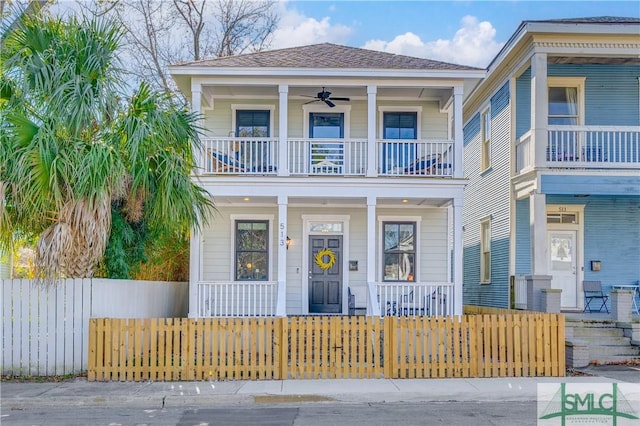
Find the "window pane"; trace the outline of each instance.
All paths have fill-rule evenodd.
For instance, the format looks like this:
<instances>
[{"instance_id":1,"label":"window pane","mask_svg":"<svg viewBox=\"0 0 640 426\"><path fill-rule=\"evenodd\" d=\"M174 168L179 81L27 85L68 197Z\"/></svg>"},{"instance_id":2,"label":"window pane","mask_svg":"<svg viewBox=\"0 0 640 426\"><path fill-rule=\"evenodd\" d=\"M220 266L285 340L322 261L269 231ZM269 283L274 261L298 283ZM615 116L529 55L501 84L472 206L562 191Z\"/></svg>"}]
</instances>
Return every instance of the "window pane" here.
<instances>
[{"instance_id":1,"label":"window pane","mask_svg":"<svg viewBox=\"0 0 640 426\"><path fill-rule=\"evenodd\" d=\"M254 222L246 221L236 221L236 280L268 280L268 221L258 221Z\"/></svg>"},{"instance_id":2,"label":"window pane","mask_svg":"<svg viewBox=\"0 0 640 426\"><path fill-rule=\"evenodd\" d=\"M383 122L383 134L385 139L416 139L417 135L417 113L413 112L399 112L397 113L384 113Z\"/></svg>"},{"instance_id":3,"label":"window pane","mask_svg":"<svg viewBox=\"0 0 640 426\"><path fill-rule=\"evenodd\" d=\"M241 137L269 137L269 123L270 111L255 111L243 110L241 111L237 111L236 116L236 136Z\"/></svg>"},{"instance_id":4,"label":"window pane","mask_svg":"<svg viewBox=\"0 0 640 426\"><path fill-rule=\"evenodd\" d=\"M344 133L343 126L343 113L310 113L310 137L315 138L342 138Z\"/></svg>"},{"instance_id":5,"label":"window pane","mask_svg":"<svg viewBox=\"0 0 640 426\"><path fill-rule=\"evenodd\" d=\"M398 246L399 236L399 232L398 225L394 224L384 224L384 248L385 252L391 250L397 250Z\"/></svg>"}]
</instances>

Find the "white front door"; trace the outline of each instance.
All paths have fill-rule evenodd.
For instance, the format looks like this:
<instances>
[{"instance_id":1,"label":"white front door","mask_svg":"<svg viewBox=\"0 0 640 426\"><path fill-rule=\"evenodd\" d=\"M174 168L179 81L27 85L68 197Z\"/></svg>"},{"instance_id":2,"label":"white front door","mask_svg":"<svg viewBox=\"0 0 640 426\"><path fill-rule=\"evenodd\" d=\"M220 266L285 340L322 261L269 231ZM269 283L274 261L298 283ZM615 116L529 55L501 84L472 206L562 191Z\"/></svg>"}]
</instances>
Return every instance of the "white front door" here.
<instances>
[{"instance_id":1,"label":"white front door","mask_svg":"<svg viewBox=\"0 0 640 426\"><path fill-rule=\"evenodd\" d=\"M550 258L551 287L555 289L561 289L561 308L564 309L578 308L577 287L577 258L576 231L571 230L563 231L552 230L548 232L548 239Z\"/></svg>"}]
</instances>

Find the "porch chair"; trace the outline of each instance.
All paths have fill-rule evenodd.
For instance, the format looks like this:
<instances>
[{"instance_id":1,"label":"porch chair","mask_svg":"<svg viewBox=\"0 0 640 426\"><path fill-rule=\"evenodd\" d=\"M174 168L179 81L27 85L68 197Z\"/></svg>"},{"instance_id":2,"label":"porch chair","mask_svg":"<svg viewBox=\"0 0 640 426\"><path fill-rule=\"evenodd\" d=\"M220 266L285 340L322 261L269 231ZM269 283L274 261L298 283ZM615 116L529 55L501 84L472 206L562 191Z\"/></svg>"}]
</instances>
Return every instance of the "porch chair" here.
<instances>
[{"instance_id":1,"label":"porch chair","mask_svg":"<svg viewBox=\"0 0 640 426\"><path fill-rule=\"evenodd\" d=\"M601 312L604 307L607 313L610 313L606 304L609 296L604 294L601 281L588 281L584 280L583 283L583 288L585 300L585 306L583 312ZM596 305L599 301L601 303L598 309L593 308L589 305L595 300Z\"/></svg>"},{"instance_id":2,"label":"porch chair","mask_svg":"<svg viewBox=\"0 0 640 426\"><path fill-rule=\"evenodd\" d=\"M442 159L440 154L429 157L426 156L418 159L411 163L405 168L404 173L412 175L437 175L444 174L444 172L437 173L437 170L442 170L451 168L451 164L443 163Z\"/></svg>"},{"instance_id":3,"label":"porch chair","mask_svg":"<svg viewBox=\"0 0 640 426\"><path fill-rule=\"evenodd\" d=\"M210 155L212 162L212 166L211 170L215 173L240 173L246 171L245 165L238 161L226 155L216 151L210 151Z\"/></svg>"},{"instance_id":4,"label":"porch chair","mask_svg":"<svg viewBox=\"0 0 640 426\"><path fill-rule=\"evenodd\" d=\"M426 296L423 300L418 299L414 299L414 291L410 291L409 293L403 296L401 301L399 313L404 316L415 315L425 315L425 300Z\"/></svg>"}]
</instances>

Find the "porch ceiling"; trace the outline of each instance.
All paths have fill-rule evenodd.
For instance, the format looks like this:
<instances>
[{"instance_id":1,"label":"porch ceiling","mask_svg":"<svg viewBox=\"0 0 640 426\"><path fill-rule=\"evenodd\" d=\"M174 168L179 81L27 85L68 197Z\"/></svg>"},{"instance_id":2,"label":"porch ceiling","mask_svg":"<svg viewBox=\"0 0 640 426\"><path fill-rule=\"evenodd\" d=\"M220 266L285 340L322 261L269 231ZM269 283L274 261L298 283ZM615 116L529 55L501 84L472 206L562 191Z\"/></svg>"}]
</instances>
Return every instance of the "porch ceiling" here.
<instances>
[{"instance_id":1,"label":"porch ceiling","mask_svg":"<svg viewBox=\"0 0 640 426\"><path fill-rule=\"evenodd\" d=\"M288 202L289 206L325 206L329 207L350 206L359 206L366 207L366 198L362 197L289 197ZM379 198L376 203L378 207L441 207L447 205L450 201L449 199L439 198ZM238 197L215 197L214 201L216 205L254 206L277 205L277 198L268 196L248 197L236 196Z\"/></svg>"},{"instance_id":2,"label":"porch ceiling","mask_svg":"<svg viewBox=\"0 0 640 426\"><path fill-rule=\"evenodd\" d=\"M202 89L205 96L212 99L221 98L269 98L278 99L278 85L223 85L209 86L203 85ZM312 86L289 86L289 99L309 99L317 94L323 87L337 97L347 97L357 100L367 100L366 86L332 86L330 82L319 82ZM378 87L377 97L381 99L435 99L446 101L451 95L451 89L439 87Z\"/></svg>"}]
</instances>

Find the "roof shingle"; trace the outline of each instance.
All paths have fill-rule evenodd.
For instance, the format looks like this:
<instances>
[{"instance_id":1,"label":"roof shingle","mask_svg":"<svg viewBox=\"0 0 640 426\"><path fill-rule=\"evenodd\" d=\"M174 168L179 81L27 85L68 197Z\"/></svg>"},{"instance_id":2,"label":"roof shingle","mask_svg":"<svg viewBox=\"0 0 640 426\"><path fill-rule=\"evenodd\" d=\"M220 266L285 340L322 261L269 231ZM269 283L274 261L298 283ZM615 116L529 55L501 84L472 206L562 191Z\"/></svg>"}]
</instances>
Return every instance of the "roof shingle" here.
<instances>
[{"instance_id":1,"label":"roof shingle","mask_svg":"<svg viewBox=\"0 0 640 426\"><path fill-rule=\"evenodd\" d=\"M327 43L281 49L198 61L180 64L186 66L245 68L265 67L270 68L307 68L362 69L446 70L479 70L477 68L426 59L388 53Z\"/></svg>"}]
</instances>

